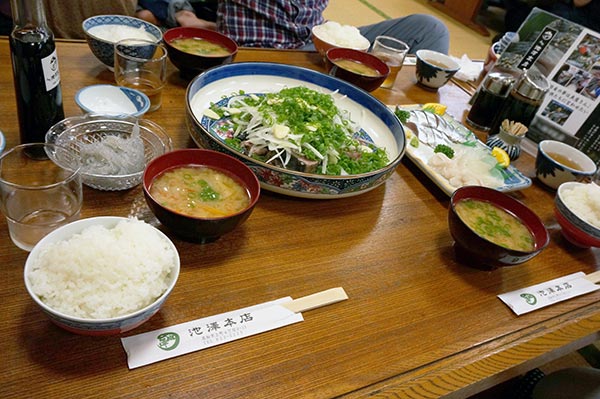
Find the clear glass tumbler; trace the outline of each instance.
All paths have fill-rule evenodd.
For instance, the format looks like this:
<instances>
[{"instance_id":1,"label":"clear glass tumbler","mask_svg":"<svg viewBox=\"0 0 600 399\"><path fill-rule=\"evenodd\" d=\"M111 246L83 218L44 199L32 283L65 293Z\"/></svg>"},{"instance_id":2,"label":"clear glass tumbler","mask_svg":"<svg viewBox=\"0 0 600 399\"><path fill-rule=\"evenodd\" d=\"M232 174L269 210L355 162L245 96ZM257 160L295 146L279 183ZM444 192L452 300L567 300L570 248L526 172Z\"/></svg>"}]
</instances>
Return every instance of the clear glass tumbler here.
<instances>
[{"instance_id":1,"label":"clear glass tumbler","mask_svg":"<svg viewBox=\"0 0 600 399\"><path fill-rule=\"evenodd\" d=\"M166 83L167 73L167 49L163 44L141 39L125 39L115 43L114 49L115 59L114 74L116 83L120 86L136 89L144 93L149 97L151 105L148 112L154 111L160 108L162 101L162 90Z\"/></svg>"},{"instance_id":2,"label":"clear glass tumbler","mask_svg":"<svg viewBox=\"0 0 600 399\"><path fill-rule=\"evenodd\" d=\"M381 86L384 88L390 88L394 85L398 72L401 70L405 57L409 50L409 46L402 41L392 37L386 36L377 36L370 51L373 54L382 60L389 66L390 72L388 76Z\"/></svg>"},{"instance_id":3,"label":"clear glass tumbler","mask_svg":"<svg viewBox=\"0 0 600 399\"><path fill-rule=\"evenodd\" d=\"M10 236L14 244L23 250L30 251L41 238L58 227L79 219L82 202L82 185L79 171L80 165L79 160L73 152L66 148L46 143L30 143L14 147L0 156L0 209L6 218ZM65 160L63 165L55 163L53 159Z\"/></svg>"}]
</instances>

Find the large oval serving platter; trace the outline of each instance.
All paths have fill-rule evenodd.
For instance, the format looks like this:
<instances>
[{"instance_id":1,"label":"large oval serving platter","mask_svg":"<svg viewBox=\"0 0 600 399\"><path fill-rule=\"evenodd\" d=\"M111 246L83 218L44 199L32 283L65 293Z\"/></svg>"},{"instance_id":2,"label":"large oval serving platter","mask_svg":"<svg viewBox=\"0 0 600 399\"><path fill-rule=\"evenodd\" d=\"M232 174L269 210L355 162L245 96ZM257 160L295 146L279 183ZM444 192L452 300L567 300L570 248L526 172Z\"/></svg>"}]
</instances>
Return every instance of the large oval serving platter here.
<instances>
[{"instance_id":1,"label":"large oval serving platter","mask_svg":"<svg viewBox=\"0 0 600 399\"><path fill-rule=\"evenodd\" d=\"M224 152L240 159L254 171L264 189L287 195L304 198L329 199L353 196L369 191L385 182L393 173L405 152L406 142L403 128L393 113L385 105L365 91L334 77L305 68L281 64L257 62L246 62L224 65L205 71L192 80L187 88L186 99L186 121L190 135L198 146ZM336 176L313 174L290 170L256 160L226 145L225 136L218 128L220 122L203 115L212 103L220 103L243 90L247 94L260 94L270 92L277 92L284 88L302 86L333 95L338 108L348 111L350 118L361 127L359 134L361 138L386 149L390 162L384 168L360 175Z\"/></svg>"}]
</instances>

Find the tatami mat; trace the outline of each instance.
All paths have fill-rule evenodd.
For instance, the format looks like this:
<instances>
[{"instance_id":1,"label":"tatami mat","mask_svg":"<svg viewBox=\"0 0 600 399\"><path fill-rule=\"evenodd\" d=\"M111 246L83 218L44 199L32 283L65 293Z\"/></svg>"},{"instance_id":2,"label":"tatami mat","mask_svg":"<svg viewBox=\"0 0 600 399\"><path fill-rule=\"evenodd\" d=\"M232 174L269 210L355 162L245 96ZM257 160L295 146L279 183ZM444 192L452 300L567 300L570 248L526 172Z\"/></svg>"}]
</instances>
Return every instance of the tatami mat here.
<instances>
[{"instance_id":1,"label":"tatami mat","mask_svg":"<svg viewBox=\"0 0 600 399\"><path fill-rule=\"evenodd\" d=\"M325 18L354 26L360 26L369 24L389 18L396 18L416 13L423 13L433 15L441 19L450 30L450 53L458 58L465 54L472 59L484 59L490 45L492 37L496 32L492 31L490 36L484 36L469 28L429 5L429 0L330 0L329 5L325 12Z\"/></svg>"}]
</instances>

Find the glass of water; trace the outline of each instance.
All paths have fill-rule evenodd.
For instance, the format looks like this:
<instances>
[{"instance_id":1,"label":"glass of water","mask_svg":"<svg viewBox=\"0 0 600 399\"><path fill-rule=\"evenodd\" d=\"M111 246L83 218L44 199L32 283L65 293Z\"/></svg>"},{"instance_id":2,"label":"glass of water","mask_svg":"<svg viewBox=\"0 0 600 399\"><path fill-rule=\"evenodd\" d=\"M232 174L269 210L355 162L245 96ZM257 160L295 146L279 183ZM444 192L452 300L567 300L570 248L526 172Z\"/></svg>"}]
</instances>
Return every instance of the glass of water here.
<instances>
[{"instance_id":1,"label":"glass of water","mask_svg":"<svg viewBox=\"0 0 600 399\"><path fill-rule=\"evenodd\" d=\"M16 146L0 156L0 209L6 218L10 236L14 244L23 250L30 251L40 239L53 230L79 218L82 202L82 185L79 171L80 165L75 153L66 148L46 143L30 143ZM52 159L66 160L60 165L55 163Z\"/></svg>"}]
</instances>

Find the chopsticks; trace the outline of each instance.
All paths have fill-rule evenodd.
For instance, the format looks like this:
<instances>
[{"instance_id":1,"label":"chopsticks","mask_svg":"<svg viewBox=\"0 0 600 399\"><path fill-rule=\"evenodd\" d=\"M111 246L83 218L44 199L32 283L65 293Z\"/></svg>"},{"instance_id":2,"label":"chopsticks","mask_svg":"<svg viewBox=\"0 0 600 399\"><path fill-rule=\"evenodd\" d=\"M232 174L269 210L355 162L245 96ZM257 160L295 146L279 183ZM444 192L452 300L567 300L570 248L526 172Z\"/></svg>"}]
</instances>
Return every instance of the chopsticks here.
<instances>
[{"instance_id":1,"label":"chopsticks","mask_svg":"<svg viewBox=\"0 0 600 399\"><path fill-rule=\"evenodd\" d=\"M348 299L348 296L342 287L337 287L299 298L283 304L282 306L296 313L306 311L327 305L339 302Z\"/></svg>"},{"instance_id":2,"label":"chopsticks","mask_svg":"<svg viewBox=\"0 0 600 399\"><path fill-rule=\"evenodd\" d=\"M600 283L600 271L595 271L597 272L594 272L585 276L584 278L591 282L596 284L599 283Z\"/></svg>"}]
</instances>

